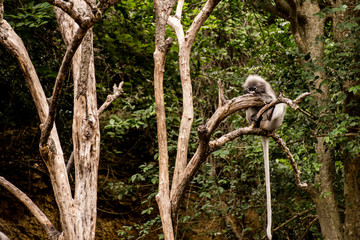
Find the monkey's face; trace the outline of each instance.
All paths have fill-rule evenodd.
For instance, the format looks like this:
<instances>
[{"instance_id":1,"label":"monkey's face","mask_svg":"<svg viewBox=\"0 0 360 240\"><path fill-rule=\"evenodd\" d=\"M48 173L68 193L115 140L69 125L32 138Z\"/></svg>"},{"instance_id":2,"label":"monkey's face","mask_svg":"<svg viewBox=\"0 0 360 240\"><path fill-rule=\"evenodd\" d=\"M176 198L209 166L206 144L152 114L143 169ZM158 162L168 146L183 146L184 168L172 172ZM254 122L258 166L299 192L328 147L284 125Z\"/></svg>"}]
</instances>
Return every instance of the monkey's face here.
<instances>
[{"instance_id":1,"label":"monkey's face","mask_svg":"<svg viewBox=\"0 0 360 240\"><path fill-rule=\"evenodd\" d=\"M254 94L254 95L258 94L262 94L266 92L266 87L264 83L257 81L248 81L244 86L244 93L247 94Z\"/></svg>"}]
</instances>

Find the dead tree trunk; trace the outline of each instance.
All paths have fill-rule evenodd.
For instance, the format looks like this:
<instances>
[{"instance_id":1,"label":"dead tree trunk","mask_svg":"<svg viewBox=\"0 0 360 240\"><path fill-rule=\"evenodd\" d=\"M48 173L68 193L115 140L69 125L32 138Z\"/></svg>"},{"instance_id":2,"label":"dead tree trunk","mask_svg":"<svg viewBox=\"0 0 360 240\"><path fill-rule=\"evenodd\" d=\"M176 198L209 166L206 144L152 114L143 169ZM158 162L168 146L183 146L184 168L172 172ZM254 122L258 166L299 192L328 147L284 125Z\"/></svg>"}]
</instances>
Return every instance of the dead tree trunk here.
<instances>
[{"instance_id":1,"label":"dead tree trunk","mask_svg":"<svg viewBox=\"0 0 360 240\"><path fill-rule=\"evenodd\" d=\"M211 0L207 1L203 9L195 19L185 37L181 19L182 11L184 0L179 0L175 16L169 16L177 1L166 1L158 0L154 2L154 8L156 16L156 30L154 59L155 63L154 78L155 94L157 117L157 125L159 148L159 192L156 198L159 206L165 239L174 239L176 233L177 217L177 212L181 201L170 201L177 193L179 185L185 174L184 172L187 165L188 143L193 120L193 103L192 88L190 76L190 52L196 36L200 28L220 0ZM170 190L168 160L166 129L166 119L164 103L163 82L163 74L165 67L165 59L172 42L171 38L165 40L165 31L167 22L175 30L180 47L179 54L179 64L183 95L183 112L180 126L176 161L172 185ZM185 192L181 192L181 195Z\"/></svg>"},{"instance_id":2,"label":"dead tree trunk","mask_svg":"<svg viewBox=\"0 0 360 240\"><path fill-rule=\"evenodd\" d=\"M100 149L100 138L99 121L97 111L96 88L93 49L93 36L92 29L89 29L74 56L72 60L72 73L74 85L74 106L73 131L73 153L75 169L75 183L74 204L76 207L74 216L79 228L70 239L95 239L96 218L97 186L97 178ZM60 9L56 7L56 13L58 21L65 43L70 43L79 27L67 14ZM74 0L72 6L76 9L86 9L87 13L92 11L85 1ZM93 6L96 3L92 1ZM84 222L84 215L86 220Z\"/></svg>"},{"instance_id":3,"label":"dead tree trunk","mask_svg":"<svg viewBox=\"0 0 360 240\"><path fill-rule=\"evenodd\" d=\"M43 226L50 239L95 239L97 188L97 176L100 147L100 140L98 116L103 110L98 111L97 107L95 78L92 43L92 32L91 28L100 18L105 10L117 1L100 1L96 6L95 1L87 1L75 0L71 2L49 0L49 2L58 7L56 10L60 25L67 47L66 52L55 82L53 93L48 102L26 49L23 43L3 17L3 4L0 0L0 41L18 60L35 103L41 122L41 137L39 146L41 155L48 169L60 215L61 231L57 230L35 204L23 193L4 179L0 177L0 184L10 191L26 205ZM71 62L73 66L74 88L74 114L73 133L75 168L75 191L73 197L71 190L65 165L64 157L54 122L61 89L70 68ZM121 91L121 84L119 88L114 87L114 96L118 96ZM111 102L114 98L109 98L106 102Z\"/></svg>"}]
</instances>

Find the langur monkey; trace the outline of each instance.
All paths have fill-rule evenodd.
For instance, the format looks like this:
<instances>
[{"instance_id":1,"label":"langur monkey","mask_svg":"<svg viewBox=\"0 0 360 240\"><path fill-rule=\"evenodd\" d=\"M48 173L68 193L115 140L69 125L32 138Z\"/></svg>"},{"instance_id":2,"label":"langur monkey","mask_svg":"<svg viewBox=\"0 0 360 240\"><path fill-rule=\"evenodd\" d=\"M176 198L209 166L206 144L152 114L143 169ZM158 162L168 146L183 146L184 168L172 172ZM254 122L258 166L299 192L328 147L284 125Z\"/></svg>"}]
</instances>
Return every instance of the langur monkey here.
<instances>
[{"instance_id":1,"label":"langur monkey","mask_svg":"<svg viewBox=\"0 0 360 240\"><path fill-rule=\"evenodd\" d=\"M281 103L269 109L261 115L260 119L256 119L256 115L261 108L262 107L251 107L246 110L246 121L250 124L254 121L259 122L256 126L262 129L267 131L272 132L276 131L281 125L285 114L286 104ZM257 75L249 75L244 84L243 83L244 94L251 94L254 96L259 97L263 99L265 103L269 103L276 99L276 95L274 91L269 84L264 79ZM270 180L269 161L269 138L266 136L262 136L262 142L264 158L265 172L266 195L267 201L267 235L270 240L272 239L271 230L272 221L271 204Z\"/></svg>"}]
</instances>

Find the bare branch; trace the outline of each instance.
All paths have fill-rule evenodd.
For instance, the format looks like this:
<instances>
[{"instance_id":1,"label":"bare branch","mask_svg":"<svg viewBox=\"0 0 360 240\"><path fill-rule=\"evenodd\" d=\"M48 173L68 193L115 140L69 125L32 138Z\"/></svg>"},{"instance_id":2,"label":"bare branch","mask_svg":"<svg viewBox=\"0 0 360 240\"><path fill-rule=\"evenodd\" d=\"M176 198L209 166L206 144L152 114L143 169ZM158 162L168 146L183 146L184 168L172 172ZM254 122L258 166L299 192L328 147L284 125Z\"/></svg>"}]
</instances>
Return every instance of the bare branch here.
<instances>
[{"instance_id":1,"label":"bare branch","mask_svg":"<svg viewBox=\"0 0 360 240\"><path fill-rule=\"evenodd\" d=\"M182 11L184 3L184 0L178 0L178 4L177 5L175 17L180 20L181 20L182 15Z\"/></svg>"},{"instance_id":2,"label":"bare branch","mask_svg":"<svg viewBox=\"0 0 360 240\"><path fill-rule=\"evenodd\" d=\"M307 183L302 183L300 179L300 171L299 171L296 163L290 151L283 140L275 133L272 133L268 135L273 138L281 147L287 156L290 161L291 164L294 172L296 184L298 188L307 191L309 191L309 187Z\"/></svg>"},{"instance_id":3,"label":"bare branch","mask_svg":"<svg viewBox=\"0 0 360 240\"><path fill-rule=\"evenodd\" d=\"M274 227L273 232L277 231L284 227L285 226L289 223L300 217L301 217L306 214L316 209L317 208L313 207L311 208L306 210L302 212L294 214L294 216L293 216L289 219L284 222L275 228Z\"/></svg>"},{"instance_id":4,"label":"bare branch","mask_svg":"<svg viewBox=\"0 0 360 240\"><path fill-rule=\"evenodd\" d=\"M308 92L304 92L306 93L303 93L293 101L296 105L297 104L301 101L306 97L312 94Z\"/></svg>"},{"instance_id":5,"label":"bare branch","mask_svg":"<svg viewBox=\"0 0 360 240\"><path fill-rule=\"evenodd\" d=\"M158 204L163 228L164 238L170 240L174 239L174 230L171 215L171 206L170 199L168 157L167 140L166 119L165 106L163 82L163 78L165 67L166 56L172 44L172 38L165 38L166 25L171 12L176 3L176 0L165 1L159 0L154 0L154 9L156 17L155 46L155 50L153 55L155 67L154 68L154 87L157 122L157 131L159 151L159 191L156 196L156 200Z\"/></svg>"},{"instance_id":6,"label":"bare branch","mask_svg":"<svg viewBox=\"0 0 360 240\"><path fill-rule=\"evenodd\" d=\"M76 10L73 8L73 4L72 2L68 2L61 0L48 0L46 1L55 6L59 8L69 15L79 26L83 27L84 20L82 15Z\"/></svg>"},{"instance_id":7,"label":"bare branch","mask_svg":"<svg viewBox=\"0 0 360 240\"><path fill-rule=\"evenodd\" d=\"M179 0L175 17L170 17L168 20L169 25L173 27L177 35L179 43L179 64L183 95L183 111L180 124L177 148L177 152L170 196L172 197L177 188L187 164L189 139L194 116L193 102L192 87L190 75L190 65L189 60L192 46L199 29L209 16L212 11L219 2L221 0L208 0L199 14L198 14L184 37L183 27L181 24L181 15L183 4L183 0ZM173 223L176 230L176 215L173 215Z\"/></svg>"},{"instance_id":8,"label":"bare branch","mask_svg":"<svg viewBox=\"0 0 360 240\"><path fill-rule=\"evenodd\" d=\"M227 101L224 96L224 86L219 78L218 82L219 94L219 106L217 107L220 107L224 105L226 102L227 104Z\"/></svg>"},{"instance_id":9,"label":"bare branch","mask_svg":"<svg viewBox=\"0 0 360 240\"><path fill-rule=\"evenodd\" d=\"M240 128L223 135L219 138L216 139L209 142L210 150L212 152L218 149L224 145L224 144L237 138L243 135L259 135L264 136L268 134L269 133L259 128L254 128L253 126L249 126L249 127Z\"/></svg>"},{"instance_id":10,"label":"bare branch","mask_svg":"<svg viewBox=\"0 0 360 240\"><path fill-rule=\"evenodd\" d=\"M270 108L280 103L285 103L290 106L293 110L297 111L299 108L298 104L307 96L311 95L310 94L309 92L304 92L306 93L303 93L298 97L294 100L289 99L284 97L281 95L275 100L261 108L257 114L257 119L259 119L262 114Z\"/></svg>"},{"instance_id":11,"label":"bare branch","mask_svg":"<svg viewBox=\"0 0 360 240\"><path fill-rule=\"evenodd\" d=\"M233 113L241 109L243 109L254 106L263 106L264 102L261 98L255 97L251 95L243 95L234 98L226 102L226 104L218 108L215 112L211 117L211 118L207 120L206 125L208 129L208 130L211 134L217 127L220 123L222 121L227 117Z\"/></svg>"},{"instance_id":12,"label":"bare branch","mask_svg":"<svg viewBox=\"0 0 360 240\"><path fill-rule=\"evenodd\" d=\"M181 23L181 19L177 18L177 16L170 16L168 19L168 23L175 31L178 41L180 47L180 49L184 42L184 40L185 40L183 27Z\"/></svg>"},{"instance_id":13,"label":"bare branch","mask_svg":"<svg viewBox=\"0 0 360 240\"><path fill-rule=\"evenodd\" d=\"M186 33L185 41L187 41L187 47L190 48L191 48L198 32L203 24L207 19L213 10L217 5L220 1L221 0L208 0L200 12L195 18L192 24L189 29Z\"/></svg>"},{"instance_id":14,"label":"bare branch","mask_svg":"<svg viewBox=\"0 0 360 240\"><path fill-rule=\"evenodd\" d=\"M75 53L89 29L100 19L101 15L92 17L93 18L82 21L79 16L73 8L72 3L59 0L49 0L49 2L59 7L71 16L78 23L80 27L74 35L71 44L67 48L63 61L57 76L49 108L49 113L46 122L42 124L42 132L40 140L40 145L45 146L48 140L54 121L61 90L67 74L71 65L71 61ZM115 4L117 0L108 1L104 0L99 2L97 6L100 12L106 11L106 9L110 7L111 4Z\"/></svg>"},{"instance_id":15,"label":"bare branch","mask_svg":"<svg viewBox=\"0 0 360 240\"><path fill-rule=\"evenodd\" d=\"M98 116L100 116L103 112L116 98L120 96L123 92L122 85L123 87L124 82L122 81L117 87L116 84L114 84L113 89L113 93L112 95L108 95L106 100L98 110Z\"/></svg>"},{"instance_id":16,"label":"bare branch","mask_svg":"<svg viewBox=\"0 0 360 240\"><path fill-rule=\"evenodd\" d=\"M57 76L49 108L49 113L45 122L41 125L42 131L40 141L40 145L45 146L47 142L52 128L54 123L57 108L61 92L61 90L67 74L71 65L71 61L77 49L78 48L87 32L88 29L79 28L75 34L72 42L68 47L66 52L61 66Z\"/></svg>"},{"instance_id":17,"label":"bare branch","mask_svg":"<svg viewBox=\"0 0 360 240\"><path fill-rule=\"evenodd\" d=\"M46 232L50 238L51 239L57 239L60 234L60 233L46 216L34 203L28 196L15 186L8 181L3 177L0 176L0 185L1 185L18 198L30 211L33 214L43 227Z\"/></svg>"}]
</instances>

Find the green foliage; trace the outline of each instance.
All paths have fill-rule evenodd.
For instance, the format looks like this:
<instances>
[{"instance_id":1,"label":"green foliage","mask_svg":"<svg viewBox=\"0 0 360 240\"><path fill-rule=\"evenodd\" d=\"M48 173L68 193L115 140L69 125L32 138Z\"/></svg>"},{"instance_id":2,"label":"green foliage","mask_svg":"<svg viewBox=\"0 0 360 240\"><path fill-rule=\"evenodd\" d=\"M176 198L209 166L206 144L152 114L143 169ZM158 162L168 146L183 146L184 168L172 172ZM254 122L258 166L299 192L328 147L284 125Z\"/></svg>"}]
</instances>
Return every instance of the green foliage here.
<instances>
[{"instance_id":1,"label":"green foliage","mask_svg":"<svg viewBox=\"0 0 360 240\"><path fill-rule=\"evenodd\" d=\"M144 221L136 223L130 226L126 225L122 226L123 227L117 231L118 235L123 239L146 239L151 232L155 231L161 227L161 223L160 216L154 210L156 204L154 198L157 193L158 173L158 168L151 164L142 164L139 168L140 172L134 174L129 178L127 183L121 181L119 182L109 183L108 188L111 194L120 201L126 201L127 199L131 201L136 201L141 198L144 198L144 192L148 193L147 197L141 201L141 214ZM162 234L160 234L158 238L163 240Z\"/></svg>"},{"instance_id":2,"label":"green foliage","mask_svg":"<svg viewBox=\"0 0 360 240\"><path fill-rule=\"evenodd\" d=\"M56 25L56 19L51 5L47 3L36 3L33 1L24 1L20 2L9 0L4 5L4 19L8 21L22 40L28 51L30 58L31 58L41 82L47 96L49 96L58 70L60 57L62 54L62 50L59 46L60 40L60 34L55 31ZM25 125L31 125L38 126L38 119L36 110L18 63L12 55L0 44L0 53L1 57L0 64L0 72L1 76L0 87L0 106L0 124L3 128ZM62 130L67 123L65 118L66 114L61 114L61 121L56 125ZM64 110L63 113L67 110L67 97L64 97L65 101L61 101L60 108ZM64 137L68 140L70 137Z\"/></svg>"},{"instance_id":3,"label":"green foliage","mask_svg":"<svg viewBox=\"0 0 360 240\"><path fill-rule=\"evenodd\" d=\"M45 2L36 4L32 1L24 4L24 6L18 9L20 13L14 14L6 14L5 10L5 18L8 19L10 24L11 24L15 31L28 28L38 28L46 24L50 21L54 20L55 16L52 5Z\"/></svg>"},{"instance_id":4,"label":"green foliage","mask_svg":"<svg viewBox=\"0 0 360 240\"><path fill-rule=\"evenodd\" d=\"M146 239L146 238L151 231L152 228L161 224L161 220L159 215L153 219L148 221L144 224L143 225L137 224L132 225L134 226L125 226L127 225L122 226L122 229L118 230L118 234L121 238L122 239ZM164 239L163 234L159 234L157 239ZM133 232L135 231L139 234L133 235L129 232Z\"/></svg>"}]
</instances>

